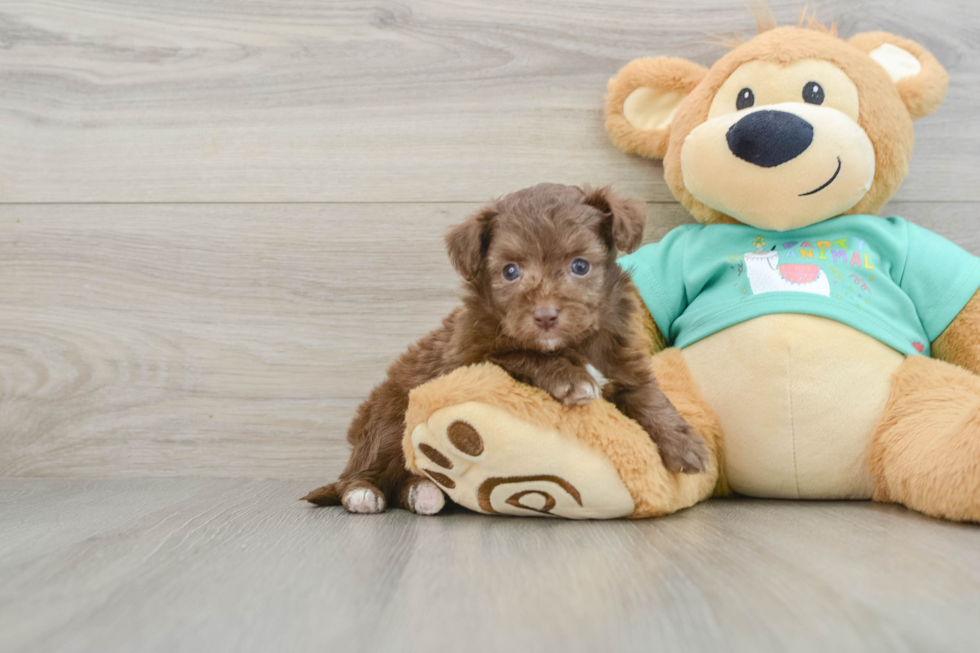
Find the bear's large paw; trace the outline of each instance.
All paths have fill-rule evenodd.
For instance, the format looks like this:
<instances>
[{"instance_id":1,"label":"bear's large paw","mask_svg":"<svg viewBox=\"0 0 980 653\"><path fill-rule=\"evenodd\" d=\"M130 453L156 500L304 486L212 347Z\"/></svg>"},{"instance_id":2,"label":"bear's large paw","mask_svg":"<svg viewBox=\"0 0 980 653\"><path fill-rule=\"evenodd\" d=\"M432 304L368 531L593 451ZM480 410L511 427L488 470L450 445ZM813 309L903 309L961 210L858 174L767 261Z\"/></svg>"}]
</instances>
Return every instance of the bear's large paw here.
<instances>
[{"instance_id":1,"label":"bear's large paw","mask_svg":"<svg viewBox=\"0 0 980 653\"><path fill-rule=\"evenodd\" d=\"M456 502L474 511L491 514L559 516L576 519L625 517L634 511L634 499L607 456L557 431L530 424L495 406L477 402L467 402L436 410L410 433L416 467Z\"/></svg>"}]
</instances>

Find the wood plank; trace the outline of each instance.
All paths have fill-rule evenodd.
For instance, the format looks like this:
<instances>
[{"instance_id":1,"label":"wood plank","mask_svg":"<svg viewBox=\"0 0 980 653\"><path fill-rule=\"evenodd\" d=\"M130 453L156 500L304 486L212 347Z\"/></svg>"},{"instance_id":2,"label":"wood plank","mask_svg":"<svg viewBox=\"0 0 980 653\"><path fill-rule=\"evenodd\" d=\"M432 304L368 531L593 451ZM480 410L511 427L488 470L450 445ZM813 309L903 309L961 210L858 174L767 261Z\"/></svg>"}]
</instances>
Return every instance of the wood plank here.
<instances>
[{"instance_id":1,"label":"wood plank","mask_svg":"<svg viewBox=\"0 0 980 653\"><path fill-rule=\"evenodd\" d=\"M442 251L441 233L479 205L333 204L329 205L45 205L0 207L0 476L147 476L328 477L338 473L347 456L345 432L354 410L403 348L438 324L457 302L457 280ZM977 205L896 203L887 208L942 233L980 255L980 233L975 229ZM655 239L689 218L677 204L651 204L647 239Z\"/></svg>"},{"instance_id":2,"label":"wood plank","mask_svg":"<svg viewBox=\"0 0 980 653\"><path fill-rule=\"evenodd\" d=\"M720 651L765 653L771 651L972 651L980 634L980 529L926 518L898 507L859 502L841 503L715 500L670 517L642 522L564 522L541 519L489 518L465 512L425 519L400 511L370 517L346 515L338 509L314 509L295 500L311 482L179 479L95 481L0 479L0 643L2 653L94 651L484 651Z\"/></svg>"},{"instance_id":3,"label":"wood plank","mask_svg":"<svg viewBox=\"0 0 980 653\"><path fill-rule=\"evenodd\" d=\"M650 201L670 200L659 164L624 155L611 144L603 129L602 105L606 82L626 61L639 56L668 54L710 64L726 51L708 41L735 32L751 35L756 24L747 6L725 0L689 0L681 11L664 10L643 0L591 3L551 0L533 3L419 0L384 2L219 0L215 1L56 0L42 3L8 3L0 16L0 57L4 91L0 101L0 202L251 201L480 201L537 181L616 183ZM883 28L923 42L949 69L953 79L946 106L920 124L911 175L899 199L980 201L980 169L973 154L980 149L980 127L974 109L980 84L980 44L971 27L980 21L980 5L969 0L891 1L884 12L879 4L828 0L818 8L824 21L837 20L844 35ZM800 5L796 0L773 0L770 4L782 23L795 23Z\"/></svg>"},{"instance_id":4,"label":"wood plank","mask_svg":"<svg viewBox=\"0 0 980 653\"><path fill-rule=\"evenodd\" d=\"M413 205L313 206L150 205L146 206L19 206L0 209L0 389L0 475L196 474L292 476L297 461L309 477L314 469L336 469L347 452L342 440L355 407L406 345L435 326L456 303L457 283L441 246L444 226L462 219L472 207Z\"/></svg>"}]
</instances>

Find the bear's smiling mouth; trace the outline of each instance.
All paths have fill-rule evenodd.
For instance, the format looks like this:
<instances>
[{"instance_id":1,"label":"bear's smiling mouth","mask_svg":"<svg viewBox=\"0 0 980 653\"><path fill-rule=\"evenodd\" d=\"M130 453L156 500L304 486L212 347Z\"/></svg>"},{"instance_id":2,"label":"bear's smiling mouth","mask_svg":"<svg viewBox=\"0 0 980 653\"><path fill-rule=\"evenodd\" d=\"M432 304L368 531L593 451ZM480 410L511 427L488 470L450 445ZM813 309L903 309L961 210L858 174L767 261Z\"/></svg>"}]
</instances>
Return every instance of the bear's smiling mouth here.
<instances>
[{"instance_id":1,"label":"bear's smiling mouth","mask_svg":"<svg viewBox=\"0 0 980 653\"><path fill-rule=\"evenodd\" d=\"M807 196L814 194L824 189L828 186L835 180L839 173L841 169L842 165L841 159L838 155L837 159L838 165L836 170L830 179L820 186L815 189L808 192L803 193L799 194L800 197Z\"/></svg>"}]
</instances>

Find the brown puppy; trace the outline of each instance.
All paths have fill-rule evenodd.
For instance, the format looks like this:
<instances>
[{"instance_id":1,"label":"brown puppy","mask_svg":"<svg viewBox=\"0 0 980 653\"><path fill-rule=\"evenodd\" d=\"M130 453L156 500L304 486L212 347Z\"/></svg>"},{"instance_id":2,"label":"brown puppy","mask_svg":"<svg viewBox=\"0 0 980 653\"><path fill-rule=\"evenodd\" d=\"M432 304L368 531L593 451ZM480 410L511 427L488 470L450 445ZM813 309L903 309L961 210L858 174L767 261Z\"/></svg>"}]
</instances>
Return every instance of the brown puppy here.
<instances>
[{"instance_id":1,"label":"brown puppy","mask_svg":"<svg viewBox=\"0 0 980 653\"><path fill-rule=\"evenodd\" d=\"M343 505L350 512L377 513L393 503L420 514L436 514L444 505L443 494L431 480L407 472L401 446L410 390L458 367L488 361L499 365L516 379L541 388L566 405L580 405L604 396L651 434L669 471L692 473L703 470L709 457L702 437L692 430L661 392L651 372L649 348L639 327L639 299L627 275L616 263L617 248L629 252L640 246L645 217L642 204L613 196L608 189L592 190L554 184L543 184L506 195L451 230L446 239L451 262L466 282L463 306L453 311L440 327L416 343L389 368L387 377L360 407L347 435L354 451L338 482L313 491L304 499L319 505Z\"/></svg>"}]
</instances>

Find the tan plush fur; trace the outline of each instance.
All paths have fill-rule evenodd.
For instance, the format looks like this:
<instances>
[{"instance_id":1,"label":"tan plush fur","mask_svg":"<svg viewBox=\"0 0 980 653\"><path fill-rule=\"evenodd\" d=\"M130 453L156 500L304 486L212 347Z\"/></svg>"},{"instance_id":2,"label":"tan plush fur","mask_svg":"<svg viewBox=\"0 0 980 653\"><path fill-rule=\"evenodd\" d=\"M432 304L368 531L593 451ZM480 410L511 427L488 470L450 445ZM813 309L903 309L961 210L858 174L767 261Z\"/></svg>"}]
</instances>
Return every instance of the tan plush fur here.
<instances>
[{"instance_id":1,"label":"tan plush fur","mask_svg":"<svg viewBox=\"0 0 980 653\"><path fill-rule=\"evenodd\" d=\"M607 105L607 126L615 143L626 151L664 160L665 178L675 196L702 224L733 223L732 218L699 202L685 187L680 162L682 144L690 132L705 121L715 93L736 68L750 61L767 61L785 65L808 59L830 61L848 75L858 87L860 106L859 122L874 146L876 157L876 175L870 191L845 214L876 213L895 192L907 174L914 138L911 120L928 114L942 103L948 79L945 72L932 55L916 44L881 32L857 35L847 42L826 31L793 27L770 29L734 49L716 62L690 93L676 113L668 129L649 134L634 128L622 116L622 102L638 86L660 87L667 80L692 81L692 64L683 60L665 58L636 60L625 67L610 81ZM894 84L884 69L867 55L867 51L887 42L904 47L919 58L922 68L919 74ZM666 150L661 146L665 131L669 131ZM682 88L680 81L666 88Z\"/></svg>"},{"instance_id":2,"label":"tan plush fur","mask_svg":"<svg viewBox=\"0 0 980 653\"><path fill-rule=\"evenodd\" d=\"M632 517L661 515L689 506L712 495L741 490L789 469L806 469L838 490L843 483L837 479L858 469L859 490L846 496L898 502L928 514L956 520L980 520L980 296L979 292L932 346L936 360L916 356L905 361L897 351L838 322L829 327L819 318L785 315L765 316L722 331L681 351L666 347L664 336L647 312L634 316L653 355L651 365L662 390L680 414L704 437L710 456L708 471L698 475L669 474L640 427L602 400L571 408L562 406L540 390L519 384L500 369L487 365L460 369L412 391L403 446L409 469L419 471L411 438L416 427L465 419L456 407L483 405L505 411L527 425L527 436L554 434L583 443L611 462L635 502ZM883 32L860 34L847 41L808 18L800 26L776 28L770 18L762 19L758 37L737 45L708 70L682 59L647 58L629 62L609 84L606 127L614 142L625 151L664 160L665 176L671 191L703 224L737 223L731 204L705 199L730 211L730 216L699 201L686 186L680 153L692 131L730 113L745 75L770 76L778 101L760 101L755 111L782 103L781 111L794 111L792 103L821 104L799 96L805 84L785 71L835 67L846 84L828 88L828 99L847 87L851 104L828 104L823 115L846 116L871 146L864 184L821 216L806 214L811 224L839 214L877 213L906 177L913 144L912 121L933 112L943 100L948 79L941 65L920 45ZM769 466L747 444L781 448L789 454ZM841 496L816 484L812 496ZM744 401L744 392L761 389L754 402ZM713 113L716 96L729 113ZM774 370L782 370L779 380L766 386L762 380L775 378ZM844 402L854 402L851 414L837 408ZM846 447L833 447L832 437L844 438ZM852 453L850 462L840 460L844 450ZM452 473L467 473L462 461ZM765 229L796 228L779 223ZM732 396L719 401L719 388ZM855 159L844 153L853 170Z\"/></svg>"},{"instance_id":3,"label":"tan plush fur","mask_svg":"<svg viewBox=\"0 0 980 653\"><path fill-rule=\"evenodd\" d=\"M704 438L714 457L712 471L716 472L714 491L716 495L727 495L731 492L724 474L725 464L724 438L721 425L712 410L704 400L696 383L692 377L680 351L675 348L668 348L653 357L654 374L661 383L661 388L681 414ZM703 489L708 489L706 484Z\"/></svg>"},{"instance_id":4,"label":"tan plush fur","mask_svg":"<svg viewBox=\"0 0 980 653\"><path fill-rule=\"evenodd\" d=\"M867 54L884 44L894 45L914 55L922 66L922 70L919 74L900 80L897 84L898 93L907 108L912 119L916 120L928 116L936 110L944 100L948 83L948 74L931 53L913 41L895 36L886 32L869 32L856 35L847 42Z\"/></svg>"},{"instance_id":5,"label":"tan plush fur","mask_svg":"<svg viewBox=\"0 0 980 653\"><path fill-rule=\"evenodd\" d=\"M892 391L882 420L873 436L870 455L870 467L875 483L874 500L885 502L897 502L930 515L959 521L980 521L980 377L947 363L922 357L914 357L907 360L895 375Z\"/></svg>"},{"instance_id":6,"label":"tan plush fur","mask_svg":"<svg viewBox=\"0 0 980 653\"><path fill-rule=\"evenodd\" d=\"M666 154L670 129L644 131L635 129L624 116L623 107L628 96L636 89L644 86L653 87L668 92L688 94L699 84L707 73L707 69L684 59L662 57L637 59L627 64L609 84L606 112L606 128L615 143L624 151L651 158L662 159Z\"/></svg>"},{"instance_id":7,"label":"tan plush fur","mask_svg":"<svg viewBox=\"0 0 980 653\"><path fill-rule=\"evenodd\" d=\"M737 67L749 61L760 60L784 64L811 58L828 60L837 65L854 80L858 88L861 112L858 122L864 129L875 148L876 172L874 184L865 197L847 213L875 213L892 196L906 176L914 138L911 118L885 71L872 60L840 39L820 32L792 27L785 27L768 31L729 53L715 64L703 82L687 100L671 129L671 138L664 164L666 180L674 194L698 221L706 224L724 222L725 215L706 206L693 197L684 186L680 162L681 146L689 132L706 120L709 107L719 87Z\"/></svg>"},{"instance_id":8,"label":"tan plush fur","mask_svg":"<svg viewBox=\"0 0 980 653\"><path fill-rule=\"evenodd\" d=\"M621 104L637 87L667 88L663 81L688 70L687 62L664 58L639 60L627 65L609 84L609 131L614 142L626 151L664 160L665 177L671 190L699 222L709 224L737 222L733 217L700 202L685 185L680 153L690 133L708 120L716 94L734 72L750 62L770 62L787 68L800 62L817 60L833 64L853 82L857 90L859 110L856 121L872 143L876 168L870 188L853 206L840 214L875 213L892 197L907 174L914 138L912 121L930 114L943 102L948 82L947 73L934 57L919 44L884 32L861 33L846 41L837 37L835 28L826 29L810 20L810 30L801 26L776 28L770 17L760 21L760 35L750 41L734 43L733 50L716 62L695 86L667 125L648 137L657 146L643 148L645 133L621 117ZM872 435L870 462L876 500L895 501L933 515L962 520L980 520L980 376L980 292L932 345L935 357L954 365L919 357L906 360L895 375L884 413ZM888 45L901 49L917 61L919 70L896 78L870 54L888 51ZM664 366L657 371L663 389L670 395L674 377L688 372ZM701 427L723 465L723 448ZM653 327L652 338L661 335Z\"/></svg>"},{"instance_id":9,"label":"tan plush fur","mask_svg":"<svg viewBox=\"0 0 980 653\"><path fill-rule=\"evenodd\" d=\"M379 512L391 504L413 510L411 488L423 479L409 477L402 454L402 435L410 390L455 369L481 362L493 362L516 379L542 389L569 407L604 397L643 428L656 444L667 470L695 474L706 468L710 459L703 441L662 394L649 368L647 339L641 328L641 303L628 276L616 262L617 250L631 251L640 245L645 217L643 204L614 195L608 188L594 189L543 183L503 197L454 228L447 234L447 248L451 261L466 283L463 305L452 312L438 328L415 344L389 367L387 377L360 406L347 434L353 452L337 483L310 492L306 499L319 505L335 505L339 500L351 512ZM439 483L439 472L427 474ZM355 507L347 498L358 497Z\"/></svg>"},{"instance_id":10,"label":"tan plush fur","mask_svg":"<svg viewBox=\"0 0 980 653\"><path fill-rule=\"evenodd\" d=\"M741 494L777 498L871 498L874 488L867 461L868 442L888 401L892 376L906 357L881 342L842 323L815 316L779 312L737 324L684 348L683 357L705 401L709 404L725 433L725 469L729 485Z\"/></svg>"},{"instance_id":11,"label":"tan plush fur","mask_svg":"<svg viewBox=\"0 0 980 653\"><path fill-rule=\"evenodd\" d=\"M980 293L979 291L933 344L932 349L935 358L960 366L976 374L980 374L980 326Z\"/></svg>"},{"instance_id":12,"label":"tan plush fur","mask_svg":"<svg viewBox=\"0 0 980 653\"><path fill-rule=\"evenodd\" d=\"M575 438L609 458L633 497L635 506L632 519L667 514L689 506L710 496L717 479L716 445L720 440L720 430L709 409L700 401L693 383L683 370L683 361L676 350L667 350L653 360L654 369L666 370L670 378L670 389L663 390L685 418L703 434L712 453L709 471L697 475L673 474L666 471L655 446L639 425L625 417L609 403L601 399L573 409L565 408L541 390L516 382L497 366L484 364L459 369L412 391L406 418L406 435L402 442L407 468L415 473L420 473L410 435L417 426L425 422L438 410L469 402L477 402L502 409L533 427L558 431L566 436Z\"/></svg>"},{"instance_id":13,"label":"tan plush fur","mask_svg":"<svg viewBox=\"0 0 980 653\"><path fill-rule=\"evenodd\" d=\"M409 397L409 407L406 413L405 437L402 442L407 469L420 474L410 436L415 427L424 422L437 410L466 402L473 401L493 405L532 425L542 428L551 428L558 422L562 404L549 400L546 392L525 384L509 383L509 376L499 368L490 364L478 364L461 369L436 379L411 391Z\"/></svg>"},{"instance_id":14,"label":"tan plush fur","mask_svg":"<svg viewBox=\"0 0 980 653\"><path fill-rule=\"evenodd\" d=\"M641 328L648 340L651 354L655 354L666 348L666 339L659 329L654 319L641 300L640 303L643 307L643 310L637 313L638 317L642 322Z\"/></svg>"}]
</instances>

